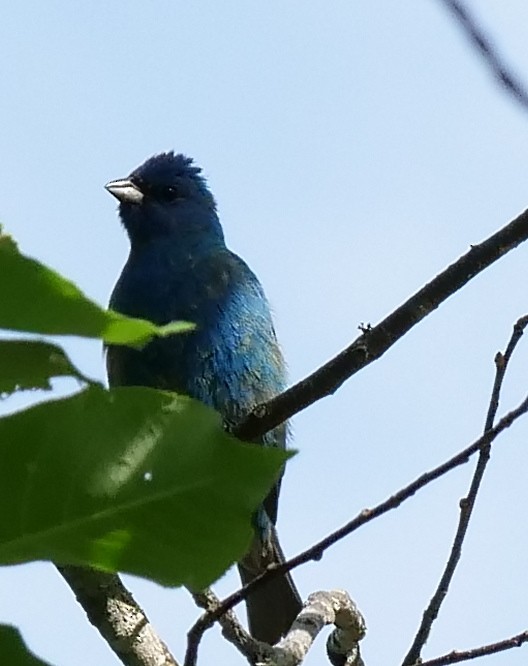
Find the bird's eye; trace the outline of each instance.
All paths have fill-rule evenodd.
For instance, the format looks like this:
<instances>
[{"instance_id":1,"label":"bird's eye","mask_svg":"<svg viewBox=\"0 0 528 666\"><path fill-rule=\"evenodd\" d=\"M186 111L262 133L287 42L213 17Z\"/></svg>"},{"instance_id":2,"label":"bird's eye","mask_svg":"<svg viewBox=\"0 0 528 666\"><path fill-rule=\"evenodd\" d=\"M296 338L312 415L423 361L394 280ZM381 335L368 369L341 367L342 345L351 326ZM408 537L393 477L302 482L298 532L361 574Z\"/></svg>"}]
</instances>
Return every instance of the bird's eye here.
<instances>
[{"instance_id":1,"label":"bird's eye","mask_svg":"<svg viewBox=\"0 0 528 666\"><path fill-rule=\"evenodd\" d=\"M161 194L163 200L170 202L174 201L179 198L181 198L181 194L177 188L173 186L167 186L162 189Z\"/></svg>"}]
</instances>

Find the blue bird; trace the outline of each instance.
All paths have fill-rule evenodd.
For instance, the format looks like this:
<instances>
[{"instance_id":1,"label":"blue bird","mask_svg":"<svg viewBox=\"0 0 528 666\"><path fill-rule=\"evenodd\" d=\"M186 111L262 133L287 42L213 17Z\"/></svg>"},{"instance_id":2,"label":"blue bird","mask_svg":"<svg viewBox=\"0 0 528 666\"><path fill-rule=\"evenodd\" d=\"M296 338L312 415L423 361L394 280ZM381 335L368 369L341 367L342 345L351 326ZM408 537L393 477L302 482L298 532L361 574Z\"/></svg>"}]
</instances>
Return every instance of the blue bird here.
<instances>
[{"instance_id":1,"label":"blue bird","mask_svg":"<svg viewBox=\"0 0 528 666\"><path fill-rule=\"evenodd\" d=\"M186 320L197 324L192 333L154 340L141 350L110 345L107 355L107 369L110 386L146 386L184 393L216 409L227 423L235 423L256 405L269 399L285 388L285 366L277 341L268 303L258 279L243 260L227 248L214 199L201 172L189 157L169 152L153 156L132 172L128 178L107 183L106 189L119 200L119 217L130 239L130 254L111 296L110 307L116 311L162 324L175 320ZM271 580L247 599L249 627L253 637L274 645L287 631L301 608L301 602L290 575ZM273 563L284 561L275 530L280 479L255 517L255 537L250 550L238 564L242 583L247 583ZM266 446L286 447L287 428L283 425L261 437L260 443Z\"/></svg>"}]
</instances>

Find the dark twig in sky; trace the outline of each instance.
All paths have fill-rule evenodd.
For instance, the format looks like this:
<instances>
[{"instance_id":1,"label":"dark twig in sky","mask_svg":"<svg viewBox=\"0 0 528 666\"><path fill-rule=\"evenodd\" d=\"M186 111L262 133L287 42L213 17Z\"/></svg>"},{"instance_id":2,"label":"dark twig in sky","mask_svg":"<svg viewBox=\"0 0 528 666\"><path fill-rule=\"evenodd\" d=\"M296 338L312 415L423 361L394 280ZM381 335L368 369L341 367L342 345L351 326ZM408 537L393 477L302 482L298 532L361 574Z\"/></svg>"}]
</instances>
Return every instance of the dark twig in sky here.
<instances>
[{"instance_id":1,"label":"dark twig in sky","mask_svg":"<svg viewBox=\"0 0 528 666\"><path fill-rule=\"evenodd\" d=\"M395 509L425 486L466 462L485 445L489 444L503 431L522 415L528 412L528 396L518 407L507 414L490 430L472 444L445 462L430 471L423 474L407 486L400 490L383 502L371 509L364 509L354 519L303 552L280 565L275 566L254 579L248 584L224 599L216 609L201 616L188 633L188 646L184 666L194 666L198 645L204 633L225 613L244 600L256 589L272 578L280 575L312 560L319 560L326 549L372 520L389 511Z\"/></svg>"},{"instance_id":2,"label":"dark twig in sky","mask_svg":"<svg viewBox=\"0 0 528 666\"><path fill-rule=\"evenodd\" d=\"M527 112L528 110L528 94L525 87L504 62L498 53L496 48L462 2L458 0L441 0L455 18L464 31L471 43L490 69L503 88L515 98Z\"/></svg>"},{"instance_id":3,"label":"dark twig in sky","mask_svg":"<svg viewBox=\"0 0 528 666\"><path fill-rule=\"evenodd\" d=\"M460 510L459 521L449 556L436 590L423 614L421 622L410 649L403 662L403 666L410 666L418 661L422 650L429 636L432 625L438 616L442 604L446 597L457 566L460 560L463 545L478 493L490 456L491 440L484 440L480 449L479 456L467 496L460 501ZM495 358L496 373L484 429L484 435L492 429L499 402L501 389L509 361L517 344L521 338L528 323L528 316L524 316L517 321L513 328L512 334L504 354L498 352Z\"/></svg>"},{"instance_id":4,"label":"dark twig in sky","mask_svg":"<svg viewBox=\"0 0 528 666\"><path fill-rule=\"evenodd\" d=\"M453 651L448 654L427 661L419 662L421 666L444 666L493 654L521 646L528 641L528 630L510 638L476 648L463 651Z\"/></svg>"},{"instance_id":5,"label":"dark twig in sky","mask_svg":"<svg viewBox=\"0 0 528 666\"><path fill-rule=\"evenodd\" d=\"M233 434L242 439L251 440L260 436L320 399L334 393L347 379L372 362L378 359L396 342L412 328L433 311L444 301L464 286L474 277L508 252L528 239L528 211L524 211L520 216L478 245L472 246L470 250L417 292L375 327L367 327L351 345L310 375L270 401L256 407L242 422L232 429Z\"/></svg>"},{"instance_id":6,"label":"dark twig in sky","mask_svg":"<svg viewBox=\"0 0 528 666\"><path fill-rule=\"evenodd\" d=\"M518 319L513 328L513 331L505 353L498 352L495 358L496 372L494 384L485 425L485 431L492 429L498 408L501 388L510 359L528 324L528 315L525 315Z\"/></svg>"}]
</instances>

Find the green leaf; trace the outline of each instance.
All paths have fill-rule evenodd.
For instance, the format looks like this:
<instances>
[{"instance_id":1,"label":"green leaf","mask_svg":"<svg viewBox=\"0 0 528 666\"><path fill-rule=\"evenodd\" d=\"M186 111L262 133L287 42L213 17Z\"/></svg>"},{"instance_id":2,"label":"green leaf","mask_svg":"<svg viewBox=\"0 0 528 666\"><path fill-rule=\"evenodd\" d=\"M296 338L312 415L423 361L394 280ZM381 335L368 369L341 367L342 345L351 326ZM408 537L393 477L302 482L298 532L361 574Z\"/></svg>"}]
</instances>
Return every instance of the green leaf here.
<instances>
[{"instance_id":1,"label":"green leaf","mask_svg":"<svg viewBox=\"0 0 528 666\"><path fill-rule=\"evenodd\" d=\"M49 666L49 663L43 661L35 656L27 647L18 630L12 626L4 625L0 625L0 664L12 666Z\"/></svg>"},{"instance_id":2,"label":"green leaf","mask_svg":"<svg viewBox=\"0 0 528 666\"><path fill-rule=\"evenodd\" d=\"M289 454L239 442L224 432L218 413L189 398L145 388L117 388L109 391L91 386L74 397L42 404L0 420L0 505L3 509L0 524L0 563L11 564L44 558L59 563L89 565L109 571L123 571L151 578L163 584L202 588L214 581L246 552L253 535L252 515L267 494Z\"/></svg>"},{"instance_id":3,"label":"green leaf","mask_svg":"<svg viewBox=\"0 0 528 666\"><path fill-rule=\"evenodd\" d=\"M101 339L110 344L127 344L141 346L155 335L162 336L193 330L194 325L183 322L173 322L163 326L157 326L144 320L129 318L115 312L103 309L85 296L76 285L37 261L20 254L14 241L8 235L0 235L0 328L43 334L62 335L74 335Z\"/></svg>"},{"instance_id":4,"label":"green leaf","mask_svg":"<svg viewBox=\"0 0 528 666\"><path fill-rule=\"evenodd\" d=\"M42 341L32 340L0 340L0 393L11 393L17 390L34 389L51 389L50 378L64 376L72 376L84 382L92 383L71 362L62 348L56 345Z\"/></svg>"}]
</instances>

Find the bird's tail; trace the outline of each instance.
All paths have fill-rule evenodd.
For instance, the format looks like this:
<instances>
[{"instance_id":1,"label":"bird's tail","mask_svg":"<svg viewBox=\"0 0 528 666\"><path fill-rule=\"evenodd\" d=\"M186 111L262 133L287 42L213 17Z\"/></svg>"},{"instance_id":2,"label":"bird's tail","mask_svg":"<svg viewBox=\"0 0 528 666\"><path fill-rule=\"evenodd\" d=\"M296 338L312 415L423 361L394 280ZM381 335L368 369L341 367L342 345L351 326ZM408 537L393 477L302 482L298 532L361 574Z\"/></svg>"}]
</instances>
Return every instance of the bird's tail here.
<instances>
[{"instance_id":1,"label":"bird's tail","mask_svg":"<svg viewBox=\"0 0 528 666\"><path fill-rule=\"evenodd\" d=\"M249 629L252 636L271 645L275 645L288 630L302 608L301 599L290 574L274 578L255 590L246 600ZM255 538L250 551L239 563L238 568L242 583L246 584L265 571L270 564L281 563L285 560L275 529L273 527L269 539L264 548L261 541Z\"/></svg>"}]
</instances>

